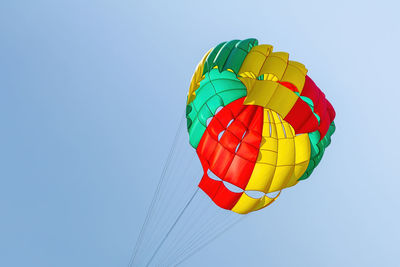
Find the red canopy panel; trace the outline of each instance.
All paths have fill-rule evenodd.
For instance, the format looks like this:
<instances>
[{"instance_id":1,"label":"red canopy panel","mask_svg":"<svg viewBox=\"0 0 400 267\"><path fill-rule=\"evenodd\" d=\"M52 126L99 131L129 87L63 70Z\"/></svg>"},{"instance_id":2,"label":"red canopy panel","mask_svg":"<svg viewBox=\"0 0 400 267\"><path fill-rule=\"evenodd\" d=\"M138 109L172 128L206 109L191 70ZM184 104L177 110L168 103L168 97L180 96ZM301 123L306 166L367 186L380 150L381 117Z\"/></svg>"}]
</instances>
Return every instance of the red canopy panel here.
<instances>
[{"instance_id":1,"label":"red canopy panel","mask_svg":"<svg viewBox=\"0 0 400 267\"><path fill-rule=\"evenodd\" d=\"M228 182L244 190L249 180L258 156L262 136L263 120L263 107L251 105L243 105L244 98L240 98L221 109L213 118L207 128L197 148L197 152L204 170L204 175L199 185L202 190L219 206L226 209L232 209L243 193L239 193L233 192L226 188L223 181ZM209 169L222 180L221 182L210 178L206 173Z\"/></svg>"}]
</instances>

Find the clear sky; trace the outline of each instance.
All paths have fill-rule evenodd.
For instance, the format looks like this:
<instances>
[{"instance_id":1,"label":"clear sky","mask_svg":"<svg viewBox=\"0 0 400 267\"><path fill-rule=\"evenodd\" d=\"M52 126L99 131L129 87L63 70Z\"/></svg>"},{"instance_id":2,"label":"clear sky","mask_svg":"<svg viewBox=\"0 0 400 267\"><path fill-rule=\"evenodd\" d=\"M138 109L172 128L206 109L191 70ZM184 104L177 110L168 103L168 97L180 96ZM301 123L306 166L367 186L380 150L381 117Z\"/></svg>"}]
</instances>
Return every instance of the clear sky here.
<instances>
[{"instance_id":1,"label":"clear sky","mask_svg":"<svg viewBox=\"0 0 400 267\"><path fill-rule=\"evenodd\" d=\"M207 50L222 41L255 37L261 42L274 45L276 51L288 51L292 59L305 63L313 80L321 87L337 111L336 123L337 129L321 163L310 179L284 192L274 204L250 218L185 262L184 266L364 266L400 266L398 258L400 237L399 162L399 89L400 5L395 1L178 1L90 1L80 0L58 1L14 1L0 2L0 266L79 267L127 266L133 245L138 234L185 104L185 97L194 67Z\"/></svg>"}]
</instances>

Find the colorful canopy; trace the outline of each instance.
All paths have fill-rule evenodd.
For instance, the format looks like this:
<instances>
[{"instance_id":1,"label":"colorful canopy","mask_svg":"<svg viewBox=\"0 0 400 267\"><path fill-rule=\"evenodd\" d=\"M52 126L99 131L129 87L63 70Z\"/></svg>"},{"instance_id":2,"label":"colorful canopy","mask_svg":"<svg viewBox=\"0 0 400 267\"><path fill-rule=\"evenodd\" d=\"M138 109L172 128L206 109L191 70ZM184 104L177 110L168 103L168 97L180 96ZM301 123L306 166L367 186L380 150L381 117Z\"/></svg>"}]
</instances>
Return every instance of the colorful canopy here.
<instances>
[{"instance_id":1,"label":"colorful canopy","mask_svg":"<svg viewBox=\"0 0 400 267\"><path fill-rule=\"evenodd\" d=\"M204 171L199 187L220 207L244 214L266 207L278 197L281 190L292 186L309 177L320 161L335 129L334 121L335 111L323 93L307 75L307 70L303 64L289 60L289 55L284 52L272 52L272 45L259 45L256 39L225 41L207 52L197 67L190 85L186 109L187 125L190 143L196 150Z\"/></svg>"}]
</instances>

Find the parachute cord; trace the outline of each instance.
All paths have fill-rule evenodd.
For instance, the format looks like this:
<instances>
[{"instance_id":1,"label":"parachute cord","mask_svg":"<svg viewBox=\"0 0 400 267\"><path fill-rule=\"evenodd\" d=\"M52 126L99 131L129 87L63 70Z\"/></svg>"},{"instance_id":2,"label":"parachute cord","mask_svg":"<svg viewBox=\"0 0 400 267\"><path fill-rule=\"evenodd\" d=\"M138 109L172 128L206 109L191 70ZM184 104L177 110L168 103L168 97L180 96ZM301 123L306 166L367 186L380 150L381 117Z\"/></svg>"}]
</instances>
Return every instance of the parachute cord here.
<instances>
[{"instance_id":1,"label":"parachute cord","mask_svg":"<svg viewBox=\"0 0 400 267\"><path fill-rule=\"evenodd\" d=\"M189 254L204 243L211 239L217 235L228 226L233 224L231 216L235 213L231 212L231 214L226 213L223 214L219 213L215 214L213 219L216 219L212 222L211 220L207 220L207 223L204 224L204 228L199 230L198 233L188 240L188 242L178 250L169 258L169 264L166 264L166 266L171 266L173 262L177 262L184 257ZM234 221L238 220L237 216Z\"/></svg>"},{"instance_id":2,"label":"parachute cord","mask_svg":"<svg viewBox=\"0 0 400 267\"><path fill-rule=\"evenodd\" d=\"M205 223L201 220L197 220L198 222L193 223L188 227L196 229L195 233L191 236L184 242L183 238L188 234L191 229L187 229L185 233L182 234L179 241L175 242L175 245L171 251L166 255L168 255L164 262L177 261L182 255L182 251L186 252L185 251L190 248L196 245L197 240L201 240L202 238L206 238L206 236L213 236L212 232L219 230L215 227L219 222L222 219L217 216L212 217ZM205 212L201 211L198 213L201 216L205 215ZM171 266L171 264L163 264L166 266ZM177 245L183 243L181 244L185 244L180 246ZM194 218L199 215L195 215ZM200 222L200 224L197 228L197 226Z\"/></svg>"},{"instance_id":3,"label":"parachute cord","mask_svg":"<svg viewBox=\"0 0 400 267\"><path fill-rule=\"evenodd\" d=\"M196 249L191 252L190 254L185 257L175 265L174 265L175 267L181 264L192 256L198 252L206 246L215 240L223 234L230 229L235 225L242 221L245 217L244 215L243 217L233 223L229 225L224 229L212 238L201 245Z\"/></svg>"},{"instance_id":4,"label":"parachute cord","mask_svg":"<svg viewBox=\"0 0 400 267\"><path fill-rule=\"evenodd\" d=\"M152 255L150 259L146 265L146 267L149 266L152 261L170 234L186 210L194 198L197 193L199 189L200 188L197 188L190 199L184 207L179 215L173 224L170 228L166 235L165 235L163 239L160 243L155 251Z\"/></svg>"},{"instance_id":5,"label":"parachute cord","mask_svg":"<svg viewBox=\"0 0 400 267\"><path fill-rule=\"evenodd\" d=\"M178 205L173 205L171 199L177 199L177 197L179 190L176 190L177 187L181 185L177 184L173 184L179 179L175 179L175 181L170 181L166 186L160 193L159 199L164 199L168 196L169 201L162 201L163 205L159 205L155 208L157 217L153 226L153 229L159 229L159 225L166 220L165 216L168 214L170 206L176 206ZM194 161L194 155L190 157L190 158L187 164L182 164L186 166L182 173L177 173L176 168L171 167L171 172L166 176L171 177L185 177L187 173L190 169ZM192 184L186 185L187 188L181 190L184 192L189 192L190 189L195 188ZM156 233L154 232L150 234L149 239L155 237ZM181 161L174 159L175 163L179 163ZM182 203L186 202L186 198L184 201L181 197ZM192 178L195 175L191 175ZM190 195L187 197L190 198ZM172 192L170 192L171 190L172 188Z\"/></svg>"},{"instance_id":6,"label":"parachute cord","mask_svg":"<svg viewBox=\"0 0 400 267\"><path fill-rule=\"evenodd\" d=\"M172 156L175 150L176 145L178 142L179 136L185 120L185 112L184 112L179 125L176 133L174 139L173 143L169 151L169 153L166 162L163 167L162 171L156 190L154 194L144 222L142 226L137 240L128 266L133 266L133 264L137 255L139 249L143 241L144 235L145 231L146 233L147 228L150 218L153 214L154 207L156 203L157 197L160 191L161 187L163 183L167 168L170 164Z\"/></svg>"},{"instance_id":7,"label":"parachute cord","mask_svg":"<svg viewBox=\"0 0 400 267\"><path fill-rule=\"evenodd\" d=\"M192 239L203 232L203 236L205 234L202 228L208 228L207 226L212 220L216 221L219 219L215 216L211 216L210 220L206 220L207 224L202 221L207 215L208 211L210 207L210 202L202 203L202 199L198 199L192 206L190 210L191 213L187 213L188 220L182 227L179 232L175 234L175 238L169 242L173 245L164 253L166 255L161 263L168 262L170 258L174 259L174 255L175 255L182 249L187 246L191 239ZM166 264L161 264L164 266L171 266Z\"/></svg>"}]
</instances>

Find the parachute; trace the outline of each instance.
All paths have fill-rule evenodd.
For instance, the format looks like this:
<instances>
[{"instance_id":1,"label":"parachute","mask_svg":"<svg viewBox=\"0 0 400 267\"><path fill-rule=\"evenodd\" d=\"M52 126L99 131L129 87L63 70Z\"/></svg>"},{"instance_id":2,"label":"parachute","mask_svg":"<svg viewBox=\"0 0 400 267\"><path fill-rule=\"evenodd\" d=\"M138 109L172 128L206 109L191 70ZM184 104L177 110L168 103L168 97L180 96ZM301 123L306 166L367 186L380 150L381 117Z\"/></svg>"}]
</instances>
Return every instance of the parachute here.
<instances>
[{"instance_id":1,"label":"parachute","mask_svg":"<svg viewBox=\"0 0 400 267\"><path fill-rule=\"evenodd\" d=\"M284 52L274 52L271 45L259 45L256 39L225 41L207 52L198 65L192 77L186 102L186 111L187 137L201 164L202 177L196 180L196 174L186 175L169 175L170 179L177 181L169 190L178 192L184 200L179 209L177 205L170 206L172 216L160 236L147 246L148 254L147 266L154 262L154 258L161 252L173 234L179 242L171 242L169 246L179 247L176 254L164 252L165 258L158 261L158 265L180 262L234 224L237 218L231 214L241 216L265 208L277 199L283 189L294 186L299 182L308 178L321 160L335 130L335 110L322 92L308 75L306 67L300 63L289 59L289 54ZM158 209L165 211L172 194L159 192L169 183L164 183L164 172L139 238L131 261L132 265L145 234L146 229L152 227L154 233L157 222L150 226L152 220L156 222L164 219L154 214L154 203L158 200ZM208 218L203 211L197 213L191 210L196 200L207 209L215 209ZM184 158L176 159L178 171L183 165L192 170L190 163L184 163ZM225 230L214 226L210 221L216 218L215 225L227 218L230 223L224 222ZM194 223L198 221L203 233L200 238ZM177 188L187 181L183 179L187 179L190 190ZM178 227L191 230L192 234L183 233ZM174 146L183 143L178 137ZM215 204L212 208L208 205L209 199ZM204 194L196 198L200 189ZM185 214L193 212L190 216L185 218ZM208 229L217 229L211 234ZM186 243L181 241L190 236ZM163 201L161 195L167 196Z\"/></svg>"},{"instance_id":2,"label":"parachute","mask_svg":"<svg viewBox=\"0 0 400 267\"><path fill-rule=\"evenodd\" d=\"M289 60L289 54L282 52L272 52L272 45L258 45L257 39L248 39L242 41L236 40L221 43L205 55L195 71L188 94L186 114L190 143L196 150L204 170L199 186L219 207L243 214L261 209L269 205L278 197L281 190L294 185L310 176L314 168L318 165L335 129L334 121L335 111L322 92L307 75L307 70L303 64ZM214 179L207 174L211 170Z\"/></svg>"}]
</instances>

